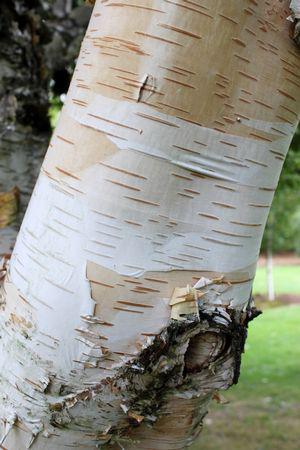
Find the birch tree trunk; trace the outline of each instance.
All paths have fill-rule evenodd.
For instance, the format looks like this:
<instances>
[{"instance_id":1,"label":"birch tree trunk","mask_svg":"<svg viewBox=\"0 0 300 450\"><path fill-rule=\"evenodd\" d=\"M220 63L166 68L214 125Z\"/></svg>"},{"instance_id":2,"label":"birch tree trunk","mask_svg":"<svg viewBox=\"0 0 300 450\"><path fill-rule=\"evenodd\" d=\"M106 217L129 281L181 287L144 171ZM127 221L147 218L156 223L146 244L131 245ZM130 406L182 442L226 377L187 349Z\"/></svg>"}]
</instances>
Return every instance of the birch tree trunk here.
<instances>
[{"instance_id":1,"label":"birch tree trunk","mask_svg":"<svg viewBox=\"0 0 300 450\"><path fill-rule=\"evenodd\" d=\"M1 330L1 389L2 445L8 449L51 449L70 448L183 449L198 435L210 399L237 381L248 321L256 314L251 298L251 289L263 231L282 165L298 119L299 107L299 61L297 48L289 37L287 17L289 13L288 1L220 0L213 2L206 0L97 0L81 51L66 102L43 165L10 262L3 267Z\"/></svg>"}]
</instances>

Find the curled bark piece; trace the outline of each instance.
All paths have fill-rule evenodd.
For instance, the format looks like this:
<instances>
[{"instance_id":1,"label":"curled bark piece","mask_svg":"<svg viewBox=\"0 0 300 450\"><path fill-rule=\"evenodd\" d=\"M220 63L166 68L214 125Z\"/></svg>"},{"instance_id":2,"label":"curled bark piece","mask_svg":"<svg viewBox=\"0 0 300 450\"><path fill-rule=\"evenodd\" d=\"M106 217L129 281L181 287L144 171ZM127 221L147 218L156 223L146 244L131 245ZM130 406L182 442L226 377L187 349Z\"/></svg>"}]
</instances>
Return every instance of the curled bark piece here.
<instances>
[{"instance_id":1,"label":"curled bark piece","mask_svg":"<svg viewBox=\"0 0 300 450\"><path fill-rule=\"evenodd\" d=\"M7 437L13 426L14 426L18 419L16 414L15 413L11 413L13 414L8 415L4 422L4 432L0 439L0 447L3 448L2 445Z\"/></svg>"},{"instance_id":2,"label":"curled bark piece","mask_svg":"<svg viewBox=\"0 0 300 450\"><path fill-rule=\"evenodd\" d=\"M4 228L16 220L17 212L18 214L19 204L20 193L19 188L15 187L13 189L7 192L0 192L0 228Z\"/></svg>"}]
</instances>

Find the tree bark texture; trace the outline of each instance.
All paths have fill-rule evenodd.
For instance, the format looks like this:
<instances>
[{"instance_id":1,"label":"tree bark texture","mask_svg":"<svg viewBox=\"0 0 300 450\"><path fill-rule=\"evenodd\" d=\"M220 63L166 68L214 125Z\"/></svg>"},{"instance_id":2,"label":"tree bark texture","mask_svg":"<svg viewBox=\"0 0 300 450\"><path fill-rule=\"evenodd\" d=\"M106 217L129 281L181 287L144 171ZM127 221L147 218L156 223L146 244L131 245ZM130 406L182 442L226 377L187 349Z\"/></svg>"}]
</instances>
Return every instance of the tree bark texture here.
<instances>
[{"instance_id":1,"label":"tree bark texture","mask_svg":"<svg viewBox=\"0 0 300 450\"><path fill-rule=\"evenodd\" d=\"M8 191L14 186L19 186L21 193L21 207L17 219L13 225L0 230L0 253L11 252L19 226L33 189L50 136L49 109L49 95L50 81L52 80L52 89L58 95L67 91L70 79L70 69L77 55L82 37L89 18L90 8L84 7L75 7L72 2L60 1L30 0L32 1L16 0L11 1L3 0L1 4L0 33L0 191Z\"/></svg>"},{"instance_id":2,"label":"tree bark texture","mask_svg":"<svg viewBox=\"0 0 300 450\"><path fill-rule=\"evenodd\" d=\"M186 448L198 434L210 399L237 381L248 322L257 314L251 300L251 289L263 232L284 159L298 120L299 108L298 49L289 37L288 2L243 0L140 0L97 0L64 108L52 139L11 259L3 268L1 338L2 445L9 449L33 449L86 448L169 450Z\"/></svg>"}]
</instances>

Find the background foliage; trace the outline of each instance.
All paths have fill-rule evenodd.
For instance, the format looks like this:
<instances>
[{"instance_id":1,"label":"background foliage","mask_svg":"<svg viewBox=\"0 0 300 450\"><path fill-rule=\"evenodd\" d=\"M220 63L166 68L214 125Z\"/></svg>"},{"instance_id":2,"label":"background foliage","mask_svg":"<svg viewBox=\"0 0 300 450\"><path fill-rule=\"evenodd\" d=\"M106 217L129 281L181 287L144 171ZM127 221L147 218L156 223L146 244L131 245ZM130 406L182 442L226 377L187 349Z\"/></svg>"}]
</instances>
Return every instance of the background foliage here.
<instances>
[{"instance_id":1,"label":"background foliage","mask_svg":"<svg viewBox=\"0 0 300 450\"><path fill-rule=\"evenodd\" d=\"M272 248L273 252L285 252L294 251L300 254L300 200L300 126L292 142L280 179L269 216L268 222L263 241L262 248L263 252L267 249L268 237L268 233L272 233Z\"/></svg>"}]
</instances>

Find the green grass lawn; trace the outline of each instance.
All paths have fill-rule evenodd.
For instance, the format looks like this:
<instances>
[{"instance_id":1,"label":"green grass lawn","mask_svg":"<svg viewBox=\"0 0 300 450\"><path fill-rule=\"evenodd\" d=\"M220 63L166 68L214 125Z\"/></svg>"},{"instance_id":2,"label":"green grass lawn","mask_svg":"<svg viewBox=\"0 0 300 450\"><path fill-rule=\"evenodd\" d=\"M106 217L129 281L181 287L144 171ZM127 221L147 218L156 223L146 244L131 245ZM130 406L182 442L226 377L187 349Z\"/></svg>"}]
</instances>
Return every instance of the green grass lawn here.
<instances>
[{"instance_id":1,"label":"green grass lawn","mask_svg":"<svg viewBox=\"0 0 300 450\"><path fill-rule=\"evenodd\" d=\"M205 426L199 441L193 446L191 450L300 450L300 444L300 306L285 306L266 310L263 314L250 324L246 352L243 357L241 377L238 385L232 388L223 395L231 402L226 405L220 405L213 403L210 413L205 420Z\"/></svg>"},{"instance_id":2,"label":"green grass lawn","mask_svg":"<svg viewBox=\"0 0 300 450\"><path fill-rule=\"evenodd\" d=\"M277 295L282 294L298 294L300 297L300 266L293 265L287 266L279 266L274 266L273 272L274 278L275 291ZM257 273L255 278L253 290L254 294L267 294L267 286L266 282L267 278L266 273L266 267L258 267ZM300 450L300 444L299 447Z\"/></svg>"}]
</instances>

